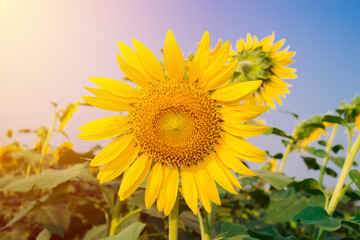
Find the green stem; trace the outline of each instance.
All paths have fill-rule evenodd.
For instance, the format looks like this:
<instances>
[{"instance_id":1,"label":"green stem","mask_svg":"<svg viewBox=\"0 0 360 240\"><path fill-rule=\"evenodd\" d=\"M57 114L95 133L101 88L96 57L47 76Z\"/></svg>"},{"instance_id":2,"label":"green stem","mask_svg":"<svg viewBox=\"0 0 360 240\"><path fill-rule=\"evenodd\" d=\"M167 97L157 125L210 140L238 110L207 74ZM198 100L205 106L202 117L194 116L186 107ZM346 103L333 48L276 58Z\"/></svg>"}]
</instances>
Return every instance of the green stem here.
<instances>
[{"instance_id":1,"label":"green stem","mask_svg":"<svg viewBox=\"0 0 360 240\"><path fill-rule=\"evenodd\" d=\"M327 143L326 148L326 152L327 154L324 159L323 164L320 170L319 179L319 185L322 186L323 179L326 167L328 160L328 156L330 152L335 135L339 125L337 124L335 124L332 131L330 138Z\"/></svg>"},{"instance_id":2,"label":"green stem","mask_svg":"<svg viewBox=\"0 0 360 240\"><path fill-rule=\"evenodd\" d=\"M337 204L340 200L339 198L343 188L344 184L354 160L355 157L360 147L360 134L359 134L351 148L346 158L343 166L342 171L337 182L333 195L331 198L327 209L326 209L330 216L331 215L332 215L335 209Z\"/></svg>"},{"instance_id":3,"label":"green stem","mask_svg":"<svg viewBox=\"0 0 360 240\"><path fill-rule=\"evenodd\" d=\"M142 211L142 209L140 208L138 209L136 209L130 212L123 217L118 221L116 226L115 227L117 230L120 227L123 222L133 215Z\"/></svg>"},{"instance_id":4,"label":"green stem","mask_svg":"<svg viewBox=\"0 0 360 240\"><path fill-rule=\"evenodd\" d=\"M211 238L212 231L214 222L214 220L217 210L217 205L211 202L211 213L207 213L205 210L205 240L210 240Z\"/></svg>"},{"instance_id":5,"label":"green stem","mask_svg":"<svg viewBox=\"0 0 360 240\"><path fill-rule=\"evenodd\" d=\"M178 234L178 209L179 211L178 195L177 197L174 206L169 215L169 240L177 240Z\"/></svg>"},{"instance_id":6,"label":"green stem","mask_svg":"<svg viewBox=\"0 0 360 240\"><path fill-rule=\"evenodd\" d=\"M44 156L46 152L46 150L48 146L50 138L54 129L55 125L56 122L58 117L58 113L56 112L53 120L50 126L47 134L43 144L42 145L41 154L40 158L39 165L36 171L36 174L39 174L41 171L42 165L44 161Z\"/></svg>"},{"instance_id":7,"label":"green stem","mask_svg":"<svg viewBox=\"0 0 360 240\"><path fill-rule=\"evenodd\" d=\"M200 210L200 208L198 208L198 215L197 213L198 217L199 225L200 227L201 239L204 240L205 238L204 226Z\"/></svg>"},{"instance_id":8,"label":"green stem","mask_svg":"<svg viewBox=\"0 0 360 240\"><path fill-rule=\"evenodd\" d=\"M118 219L121 207L121 202L118 197L117 199L116 197L116 203L113 209L112 214L113 212L110 224L109 237L113 236L117 233Z\"/></svg>"},{"instance_id":9,"label":"green stem","mask_svg":"<svg viewBox=\"0 0 360 240\"><path fill-rule=\"evenodd\" d=\"M279 167L279 172L282 173L283 171L284 166L289 153L290 153L292 145L292 141L290 141L287 145L286 149L283 155L280 168Z\"/></svg>"}]
</instances>

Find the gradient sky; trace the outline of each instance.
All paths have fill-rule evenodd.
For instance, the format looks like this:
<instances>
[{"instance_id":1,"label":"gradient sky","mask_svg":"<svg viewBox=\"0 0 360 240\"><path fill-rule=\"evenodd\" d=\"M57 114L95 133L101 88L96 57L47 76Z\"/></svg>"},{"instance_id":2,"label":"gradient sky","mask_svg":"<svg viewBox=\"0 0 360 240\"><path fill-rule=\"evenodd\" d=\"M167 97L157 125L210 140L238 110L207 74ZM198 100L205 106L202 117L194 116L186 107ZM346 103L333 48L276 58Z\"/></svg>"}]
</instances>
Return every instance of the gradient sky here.
<instances>
[{"instance_id":1,"label":"gradient sky","mask_svg":"<svg viewBox=\"0 0 360 240\"><path fill-rule=\"evenodd\" d=\"M229 40L233 46L240 37L245 37L248 32L262 38L275 31L276 41L285 38L290 50L298 52L291 67L297 68L298 78L287 81L293 86L283 105L263 115L268 125L281 128L290 134L294 124L294 118L280 111L291 111L299 114L301 120L336 109L340 101L350 100L360 92L360 43L360 1L312 1L308 0L290 1L213 1L193 1L189 0L179 1L100 1L90 0L32 1L0 0L0 112L0 134L3 135L10 128L16 131L23 128L35 129L41 126L49 126L53 116L53 108L49 101L57 102L62 109L69 103L79 101L81 96L87 94L82 86L93 86L87 78L94 76L121 79L122 75L116 60L117 42L121 41L131 46L131 39L134 38L142 42L160 57L159 50L163 46L167 30L172 30L180 47L185 55L196 50L196 43L199 42L204 31L208 30L211 38L211 46L215 46L218 39ZM107 142L89 142L77 140L79 126L93 119L111 115L113 113L82 106L65 129L78 151L86 151L89 147L99 143L103 145ZM302 161L292 154L285 168L285 172L296 177L311 176ZM264 137L250 139L254 144L273 153L284 150L278 137ZM33 144L34 135L15 134L14 138L29 145ZM341 129L335 142L347 144ZM65 139L61 136L54 136L50 143L57 145ZM303 169L303 173L299 174L299 168Z\"/></svg>"}]
</instances>

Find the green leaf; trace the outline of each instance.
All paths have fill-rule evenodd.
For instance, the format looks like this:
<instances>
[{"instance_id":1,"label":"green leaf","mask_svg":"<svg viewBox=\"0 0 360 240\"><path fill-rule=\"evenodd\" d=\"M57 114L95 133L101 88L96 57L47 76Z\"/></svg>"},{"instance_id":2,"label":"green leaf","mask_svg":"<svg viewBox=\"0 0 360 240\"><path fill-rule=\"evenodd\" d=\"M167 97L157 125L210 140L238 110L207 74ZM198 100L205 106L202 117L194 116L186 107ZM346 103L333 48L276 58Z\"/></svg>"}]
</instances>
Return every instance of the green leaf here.
<instances>
[{"instance_id":1,"label":"green leaf","mask_svg":"<svg viewBox=\"0 0 360 240\"><path fill-rule=\"evenodd\" d=\"M340 168L342 168L344 164L345 160L345 157L338 157L332 156L328 156L329 159L336 165Z\"/></svg>"},{"instance_id":2,"label":"green leaf","mask_svg":"<svg viewBox=\"0 0 360 240\"><path fill-rule=\"evenodd\" d=\"M103 225L94 226L89 230L87 231L82 240L92 240L100 238L102 238L106 237L107 227L107 225L105 224L101 224Z\"/></svg>"},{"instance_id":3,"label":"green leaf","mask_svg":"<svg viewBox=\"0 0 360 240\"><path fill-rule=\"evenodd\" d=\"M344 150L344 149L343 145L339 144L336 145L332 147L332 151L336 154L339 150Z\"/></svg>"},{"instance_id":4,"label":"green leaf","mask_svg":"<svg viewBox=\"0 0 360 240\"><path fill-rule=\"evenodd\" d=\"M266 240L266 239L273 240L295 240L295 238L293 236L283 237L274 227L270 225L267 229L266 231L262 231L248 230L249 234L253 237L256 237L257 239Z\"/></svg>"},{"instance_id":5,"label":"green leaf","mask_svg":"<svg viewBox=\"0 0 360 240\"><path fill-rule=\"evenodd\" d=\"M341 220L341 222L342 226L346 226L351 228L357 231L358 232L360 232L360 209L356 209L358 210L356 211L354 219L349 220L347 219Z\"/></svg>"},{"instance_id":6,"label":"green leaf","mask_svg":"<svg viewBox=\"0 0 360 240\"><path fill-rule=\"evenodd\" d=\"M37 235L36 240L50 240L50 239L52 235L50 231L46 229L44 229Z\"/></svg>"},{"instance_id":7,"label":"green leaf","mask_svg":"<svg viewBox=\"0 0 360 240\"><path fill-rule=\"evenodd\" d=\"M294 117L296 118L294 119L298 119L299 115L291 112L289 111L280 111L280 112L289 114L293 116Z\"/></svg>"},{"instance_id":8,"label":"green leaf","mask_svg":"<svg viewBox=\"0 0 360 240\"><path fill-rule=\"evenodd\" d=\"M326 174L335 178L337 177L337 173L335 171L330 168L325 168L325 172Z\"/></svg>"},{"instance_id":9,"label":"green leaf","mask_svg":"<svg viewBox=\"0 0 360 240\"><path fill-rule=\"evenodd\" d=\"M273 158L278 159L282 159L283 158L283 154L281 153L277 153L277 154L273 156Z\"/></svg>"},{"instance_id":10,"label":"green leaf","mask_svg":"<svg viewBox=\"0 0 360 240\"><path fill-rule=\"evenodd\" d=\"M303 190L311 194L316 195L322 194L325 195L324 191L320 185L319 185L318 181L312 178L307 178L309 179L305 179L299 182L295 183L295 187L299 190Z\"/></svg>"},{"instance_id":11,"label":"green leaf","mask_svg":"<svg viewBox=\"0 0 360 240\"><path fill-rule=\"evenodd\" d=\"M260 169L254 171L257 175L260 178L264 180L270 184L277 189L281 190L282 189L290 183L293 182L293 178L291 178L283 174L283 173L268 171Z\"/></svg>"},{"instance_id":12,"label":"green leaf","mask_svg":"<svg viewBox=\"0 0 360 240\"><path fill-rule=\"evenodd\" d=\"M324 158L326 155L327 157L327 155L326 151L325 151L321 149L317 149L314 147L305 147L304 150L317 157Z\"/></svg>"},{"instance_id":13,"label":"green leaf","mask_svg":"<svg viewBox=\"0 0 360 240\"><path fill-rule=\"evenodd\" d=\"M348 124L346 120L338 116L332 115L325 115L322 120L324 122L335 123L340 124L347 128L349 132L351 132L351 128Z\"/></svg>"},{"instance_id":14,"label":"green leaf","mask_svg":"<svg viewBox=\"0 0 360 240\"><path fill-rule=\"evenodd\" d=\"M32 210L36 203L36 201L27 201L29 202L25 202L23 206L21 206L21 210L15 213L14 218L8 222L5 226L3 226L0 230L1 231L6 228L11 226L15 223L21 219L28 213Z\"/></svg>"},{"instance_id":15,"label":"green leaf","mask_svg":"<svg viewBox=\"0 0 360 240\"><path fill-rule=\"evenodd\" d=\"M144 228L145 228L146 224L140 223L141 222L137 222L133 223L125 228L116 235L111 237L102 238L99 240L137 240Z\"/></svg>"},{"instance_id":16,"label":"green leaf","mask_svg":"<svg viewBox=\"0 0 360 240\"><path fill-rule=\"evenodd\" d=\"M358 170L354 169L353 169L349 172L349 176L351 180L355 183L359 190L360 188L360 172Z\"/></svg>"},{"instance_id":17,"label":"green leaf","mask_svg":"<svg viewBox=\"0 0 360 240\"><path fill-rule=\"evenodd\" d=\"M299 198L296 193L294 188L289 188L288 190L276 193L270 199L270 203L268 208L266 217L268 221L276 223L282 222L286 222L291 221L296 214L309 205L309 201L304 197Z\"/></svg>"},{"instance_id":18,"label":"green leaf","mask_svg":"<svg viewBox=\"0 0 360 240\"><path fill-rule=\"evenodd\" d=\"M321 207L317 206L309 206L297 214L293 219L293 221L296 221L301 222L305 224L310 224L322 227L326 230L331 232L336 230L340 228L341 224L341 221L329 216L325 209Z\"/></svg>"},{"instance_id":19,"label":"green leaf","mask_svg":"<svg viewBox=\"0 0 360 240\"><path fill-rule=\"evenodd\" d=\"M324 146L328 145L327 144L327 142L323 140L318 141L318 144Z\"/></svg>"},{"instance_id":20,"label":"green leaf","mask_svg":"<svg viewBox=\"0 0 360 240\"><path fill-rule=\"evenodd\" d=\"M3 187L0 190L7 190L17 192L26 192L30 190L35 186L36 186L42 189L51 189L64 182L78 178L89 181L93 178L92 174L87 167L89 163L79 164L75 165L70 168L61 170L48 169L37 175L33 175L27 178L22 178L16 181L14 181Z\"/></svg>"},{"instance_id":21,"label":"green leaf","mask_svg":"<svg viewBox=\"0 0 360 240\"><path fill-rule=\"evenodd\" d=\"M67 205L63 204L58 204L56 205L42 206L41 208L37 209L34 213L34 221L38 223L39 225L40 226L47 229L51 232L62 237L64 237L65 232L66 232L69 227L71 218L71 213L68 209Z\"/></svg>"},{"instance_id":22,"label":"green leaf","mask_svg":"<svg viewBox=\"0 0 360 240\"><path fill-rule=\"evenodd\" d=\"M221 226L220 232L219 236L215 239L219 239L244 240L256 240L253 238L251 238L244 228L239 225L232 223L228 222L224 222Z\"/></svg>"},{"instance_id":23,"label":"green leaf","mask_svg":"<svg viewBox=\"0 0 360 240\"><path fill-rule=\"evenodd\" d=\"M292 136L288 135L282 130L275 127L271 127L271 128L267 130L264 134L264 135L268 135L272 134L287 138L292 139Z\"/></svg>"},{"instance_id":24,"label":"green leaf","mask_svg":"<svg viewBox=\"0 0 360 240\"><path fill-rule=\"evenodd\" d=\"M319 170L320 168L320 167L315 158L310 157L306 157L302 156L301 157L304 161L308 169L310 169Z\"/></svg>"}]
</instances>

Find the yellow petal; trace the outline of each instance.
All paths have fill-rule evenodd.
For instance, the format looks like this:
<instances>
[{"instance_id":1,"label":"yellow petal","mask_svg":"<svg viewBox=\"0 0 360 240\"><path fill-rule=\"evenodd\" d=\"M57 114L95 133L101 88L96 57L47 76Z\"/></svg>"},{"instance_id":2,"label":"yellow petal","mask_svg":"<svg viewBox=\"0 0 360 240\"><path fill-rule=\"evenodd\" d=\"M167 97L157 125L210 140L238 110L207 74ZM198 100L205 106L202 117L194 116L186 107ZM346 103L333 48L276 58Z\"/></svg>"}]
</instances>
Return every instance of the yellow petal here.
<instances>
[{"instance_id":1,"label":"yellow petal","mask_svg":"<svg viewBox=\"0 0 360 240\"><path fill-rule=\"evenodd\" d=\"M259 43L257 38L254 34L253 39L254 37L253 42L252 50L255 50L259 45Z\"/></svg>"},{"instance_id":2,"label":"yellow petal","mask_svg":"<svg viewBox=\"0 0 360 240\"><path fill-rule=\"evenodd\" d=\"M90 166L95 167L93 166L98 166L102 165L111 161L121 154L128 146L133 139L133 134L126 134L114 140L104 147L94 158L90 163Z\"/></svg>"},{"instance_id":3,"label":"yellow petal","mask_svg":"<svg viewBox=\"0 0 360 240\"><path fill-rule=\"evenodd\" d=\"M262 162L266 161L266 157L267 153L244 140L244 139L236 137L230 134L225 132L221 132L220 135L223 141L237 153L238 153L238 156L246 160L251 161L258 162Z\"/></svg>"},{"instance_id":4,"label":"yellow petal","mask_svg":"<svg viewBox=\"0 0 360 240\"><path fill-rule=\"evenodd\" d=\"M248 32L247 37L247 43L245 47L246 52L247 51L251 49L252 47L252 39L250 34Z\"/></svg>"},{"instance_id":5,"label":"yellow petal","mask_svg":"<svg viewBox=\"0 0 360 240\"><path fill-rule=\"evenodd\" d=\"M120 54L117 54L117 57L118 63L123 73L132 81L136 84L144 88L150 87L149 86L149 82L152 80L146 79L144 75L129 64L126 62Z\"/></svg>"},{"instance_id":6,"label":"yellow petal","mask_svg":"<svg viewBox=\"0 0 360 240\"><path fill-rule=\"evenodd\" d=\"M294 74L286 70L278 68L279 67L277 67L269 69L279 77L282 78L292 79L290 78L297 78L297 75Z\"/></svg>"},{"instance_id":7,"label":"yellow petal","mask_svg":"<svg viewBox=\"0 0 360 240\"><path fill-rule=\"evenodd\" d=\"M219 109L221 115L221 119L222 119L227 122L233 123L237 123L244 122L250 120L259 116L266 111L269 110L269 106L259 105L239 105L237 106L233 106L223 107Z\"/></svg>"},{"instance_id":8,"label":"yellow petal","mask_svg":"<svg viewBox=\"0 0 360 240\"><path fill-rule=\"evenodd\" d=\"M197 190L197 194L200 201L207 212L210 213L211 211L211 205L209 197L205 188L207 184L205 179L201 179L199 174L200 170L201 167L199 165L197 166L192 167L192 173L195 180L195 182ZM203 183L204 181L206 185L204 187Z\"/></svg>"},{"instance_id":9,"label":"yellow petal","mask_svg":"<svg viewBox=\"0 0 360 240\"><path fill-rule=\"evenodd\" d=\"M143 67L136 52L125 44L121 42L119 42L118 45L120 51L124 58L127 62L130 65L143 75L149 82L156 82L156 79L151 76Z\"/></svg>"},{"instance_id":10,"label":"yellow petal","mask_svg":"<svg viewBox=\"0 0 360 240\"><path fill-rule=\"evenodd\" d=\"M126 83L116 80L108 78L96 77L90 77L89 79L95 84L107 91L120 97L127 98L131 98L138 97L140 96L140 92Z\"/></svg>"},{"instance_id":11,"label":"yellow petal","mask_svg":"<svg viewBox=\"0 0 360 240\"><path fill-rule=\"evenodd\" d=\"M216 153L216 157L213 159L216 159L217 163L221 168L223 172L224 172L231 183L232 185L241 189L243 189L242 187L235 176L234 176L233 172L229 169L229 167L224 164L220 159L218 155Z\"/></svg>"},{"instance_id":12,"label":"yellow petal","mask_svg":"<svg viewBox=\"0 0 360 240\"><path fill-rule=\"evenodd\" d=\"M212 99L216 100L220 103L225 103L229 102L233 103L235 102L239 102L248 96L252 94L261 86L262 82L261 80L257 81L252 81L235 83L216 90L211 96Z\"/></svg>"},{"instance_id":13,"label":"yellow petal","mask_svg":"<svg viewBox=\"0 0 360 240\"><path fill-rule=\"evenodd\" d=\"M237 52L241 53L243 50L243 46L240 40L240 38L236 43L236 48Z\"/></svg>"},{"instance_id":14,"label":"yellow petal","mask_svg":"<svg viewBox=\"0 0 360 240\"><path fill-rule=\"evenodd\" d=\"M225 63L229 53L230 47L230 42L228 41L226 41L222 47L219 50L213 57L213 61L208 65L204 71L199 77L199 85L201 86L205 85L206 81L208 81L211 76L212 76L223 67Z\"/></svg>"},{"instance_id":15,"label":"yellow petal","mask_svg":"<svg viewBox=\"0 0 360 240\"><path fill-rule=\"evenodd\" d=\"M181 171L181 175L182 191L184 198L187 204L194 214L197 215L198 203L197 193L195 179L194 179L191 167L184 166Z\"/></svg>"},{"instance_id":16,"label":"yellow petal","mask_svg":"<svg viewBox=\"0 0 360 240\"><path fill-rule=\"evenodd\" d=\"M173 79L179 82L182 81L184 76L185 70L184 60L180 48L177 43L174 36L170 30L169 30L166 37L164 49L164 62L165 68L170 77L170 79Z\"/></svg>"},{"instance_id":17,"label":"yellow petal","mask_svg":"<svg viewBox=\"0 0 360 240\"><path fill-rule=\"evenodd\" d=\"M118 156L113 160L105 164L101 169L97 176L97 179L98 177L100 183L108 182L109 181L115 178L125 171L137 157L139 151L139 147L135 146L135 142L131 142L125 150Z\"/></svg>"},{"instance_id":18,"label":"yellow petal","mask_svg":"<svg viewBox=\"0 0 360 240\"><path fill-rule=\"evenodd\" d=\"M285 39L283 39L279 41L272 46L271 45L271 49L270 50L275 52L276 51L281 48L285 41Z\"/></svg>"},{"instance_id":19,"label":"yellow petal","mask_svg":"<svg viewBox=\"0 0 360 240\"><path fill-rule=\"evenodd\" d=\"M271 127L265 126L257 126L246 124L239 124L228 122L223 122L222 124L221 122L221 127L227 132L233 135L241 137L250 137L257 136L263 133L269 129Z\"/></svg>"},{"instance_id":20,"label":"yellow petal","mask_svg":"<svg viewBox=\"0 0 360 240\"><path fill-rule=\"evenodd\" d=\"M129 122L130 118L129 116L111 116L92 121L80 127L79 130L84 131L77 136L83 140L102 140L112 138L120 135L126 131L130 129L131 125Z\"/></svg>"},{"instance_id":21,"label":"yellow petal","mask_svg":"<svg viewBox=\"0 0 360 240\"><path fill-rule=\"evenodd\" d=\"M133 107L128 104L123 102L119 102L118 100L110 99L106 99L98 97L86 96L82 96L82 99L86 102L92 106L100 108L105 110L112 111L121 112L125 111L129 111L133 109Z\"/></svg>"},{"instance_id":22,"label":"yellow petal","mask_svg":"<svg viewBox=\"0 0 360 240\"><path fill-rule=\"evenodd\" d=\"M221 140L220 139L219 144L215 145L215 149L218 156L223 163L230 168L240 174L242 174L250 176L256 176L256 174L247 167L233 154L234 152L231 148L224 143L225 142Z\"/></svg>"},{"instance_id":23,"label":"yellow petal","mask_svg":"<svg viewBox=\"0 0 360 240\"><path fill-rule=\"evenodd\" d=\"M195 54L190 66L189 73L189 82L191 83L197 80L200 74L205 68L208 63L209 59L210 46L210 42L209 33L206 31L203 36L199 46Z\"/></svg>"},{"instance_id":24,"label":"yellow petal","mask_svg":"<svg viewBox=\"0 0 360 240\"><path fill-rule=\"evenodd\" d=\"M166 183L166 188L165 197L166 199L164 207L164 213L166 216L169 215L169 214L173 207L175 203L177 197L179 185L179 171L177 167L176 166L172 166L169 172Z\"/></svg>"},{"instance_id":25,"label":"yellow petal","mask_svg":"<svg viewBox=\"0 0 360 240\"><path fill-rule=\"evenodd\" d=\"M159 212L163 211L166 200L167 202L166 195L167 181L170 170L168 166L162 166L162 173L163 179L161 183L159 183L160 186L160 190L157 196L157 208Z\"/></svg>"},{"instance_id":26,"label":"yellow petal","mask_svg":"<svg viewBox=\"0 0 360 240\"><path fill-rule=\"evenodd\" d=\"M92 93L97 96L100 101L104 101L108 100L112 101L116 101L123 104L130 104L134 103L139 99L136 97L129 97L123 98L125 97L120 97L109 92L101 88L95 88L83 87Z\"/></svg>"},{"instance_id":27,"label":"yellow petal","mask_svg":"<svg viewBox=\"0 0 360 240\"><path fill-rule=\"evenodd\" d=\"M153 77L158 80L163 81L165 80L164 73L163 69L159 61L153 53L143 44L135 39L133 39L133 44L137 52L139 58L143 66L149 74Z\"/></svg>"},{"instance_id":28,"label":"yellow petal","mask_svg":"<svg viewBox=\"0 0 360 240\"><path fill-rule=\"evenodd\" d=\"M148 177L145 192L145 205L148 210L153 204L160 190L161 183L163 180L163 176L162 165L159 163L155 163Z\"/></svg>"},{"instance_id":29,"label":"yellow petal","mask_svg":"<svg viewBox=\"0 0 360 240\"><path fill-rule=\"evenodd\" d=\"M198 186L202 188L202 189L211 201L218 205L221 205L221 203L217 189L215 182L211 175L209 173L207 169L204 164L205 163L199 162L197 163L198 167Z\"/></svg>"},{"instance_id":30,"label":"yellow petal","mask_svg":"<svg viewBox=\"0 0 360 240\"><path fill-rule=\"evenodd\" d=\"M124 200L125 199L131 195L140 185L144 180L148 174L149 173L152 161L145 152L137 159L135 161L129 168L126 172L120 186L119 193L120 201Z\"/></svg>"},{"instance_id":31,"label":"yellow petal","mask_svg":"<svg viewBox=\"0 0 360 240\"><path fill-rule=\"evenodd\" d=\"M222 85L227 81L229 80L229 79L234 73L238 65L238 60L235 60L221 69L210 78L206 80L205 79L205 83L204 90L211 90L216 88Z\"/></svg>"},{"instance_id":32,"label":"yellow petal","mask_svg":"<svg viewBox=\"0 0 360 240\"><path fill-rule=\"evenodd\" d=\"M223 172L221 167L218 164L216 160L217 157L215 152L211 152L209 156L205 159L205 162L206 168L215 181L226 190L230 192L230 193L237 194L231 183L224 172Z\"/></svg>"}]
</instances>

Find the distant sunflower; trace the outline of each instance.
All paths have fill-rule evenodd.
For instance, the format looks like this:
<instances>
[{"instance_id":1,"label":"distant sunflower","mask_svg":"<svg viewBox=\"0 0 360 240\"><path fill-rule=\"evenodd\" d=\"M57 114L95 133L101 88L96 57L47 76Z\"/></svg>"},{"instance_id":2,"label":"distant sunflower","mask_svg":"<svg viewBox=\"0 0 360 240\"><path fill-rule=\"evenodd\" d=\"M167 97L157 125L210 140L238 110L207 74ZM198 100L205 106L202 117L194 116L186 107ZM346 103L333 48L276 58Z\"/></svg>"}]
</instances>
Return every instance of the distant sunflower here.
<instances>
[{"instance_id":1,"label":"distant sunflower","mask_svg":"<svg viewBox=\"0 0 360 240\"><path fill-rule=\"evenodd\" d=\"M246 41L241 38L237 41L236 47L236 51L231 51L230 56L234 59L239 60L239 65L236 71L237 72L231 82L255 81L259 80L263 81L259 89L255 92L244 103L249 103L266 104L275 109L274 99L278 104L283 105L279 95L285 98L285 94L290 94L288 87L292 86L281 79L288 79L298 77L293 73L297 70L285 67L295 61L291 59L296 53L294 52L288 52L289 47L286 47L283 51L278 51L284 43L285 39L273 44L275 36L273 32L272 35L266 37L259 41L255 35L253 37L248 33Z\"/></svg>"},{"instance_id":2,"label":"distant sunflower","mask_svg":"<svg viewBox=\"0 0 360 240\"><path fill-rule=\"evenodd\" d=\"M215 182L231 193L237 193L234 187L242 188L230 169L242 174L253 176L254 172L247 168L238 158L256 162L266 161L266 153L245 141L244 138L262 134L269 127L240 124L256 117L268 110L268 106L248 105L240 105L239 103L255 92L263 81L257 81L237 83L222 87L230 79L238 64L237 60L225 65L231 45L226 41L217 52L210 58L210 43L208 31L204 33L203 37L186 73L183 56L171 31L168 31L163 54L166 76L162 66L154 54L140 42L134 39L133 42L136 52L124 44L119 42L120 53L117 57L120 68L127 77L142 88L136 89L125 83L107 78L90 78L90 80L101 88L86 88L98 97L83 96L83 99L91 105L107 110L120 112L127 111L128 114L102 118L86 124L78 129L83 131L78 137L84 140L98 140L118 137L101 150L91 162L91 166L103 166L98 175L100 182L107 182L125 172L119 191L120 200L129 197L147 177L145 193L145 205L149 209L157 199L157 209L168 215L174 206L180 182L184 199L192 211L196 214L199 199L207 212L211 211L210 201L221 204Z\"/></svg>"},{"instance_id":3,"label":"distant sunflower","mask_svg":"<svg viewBox=\"0 0 360 240\"><path fill-rule=\"evenodd\" d=\"M305 151L305 148L310 145L313 141L319 139L321 134L326 135L327 135L326 128L327 127L331 126L332 125L325 122L322 122L322 116L314 116L312 118L302 122L296 127L295 139L299 142L297 143L298 149L299 152L301 148Z\"/></svg>"}]
</instances>

